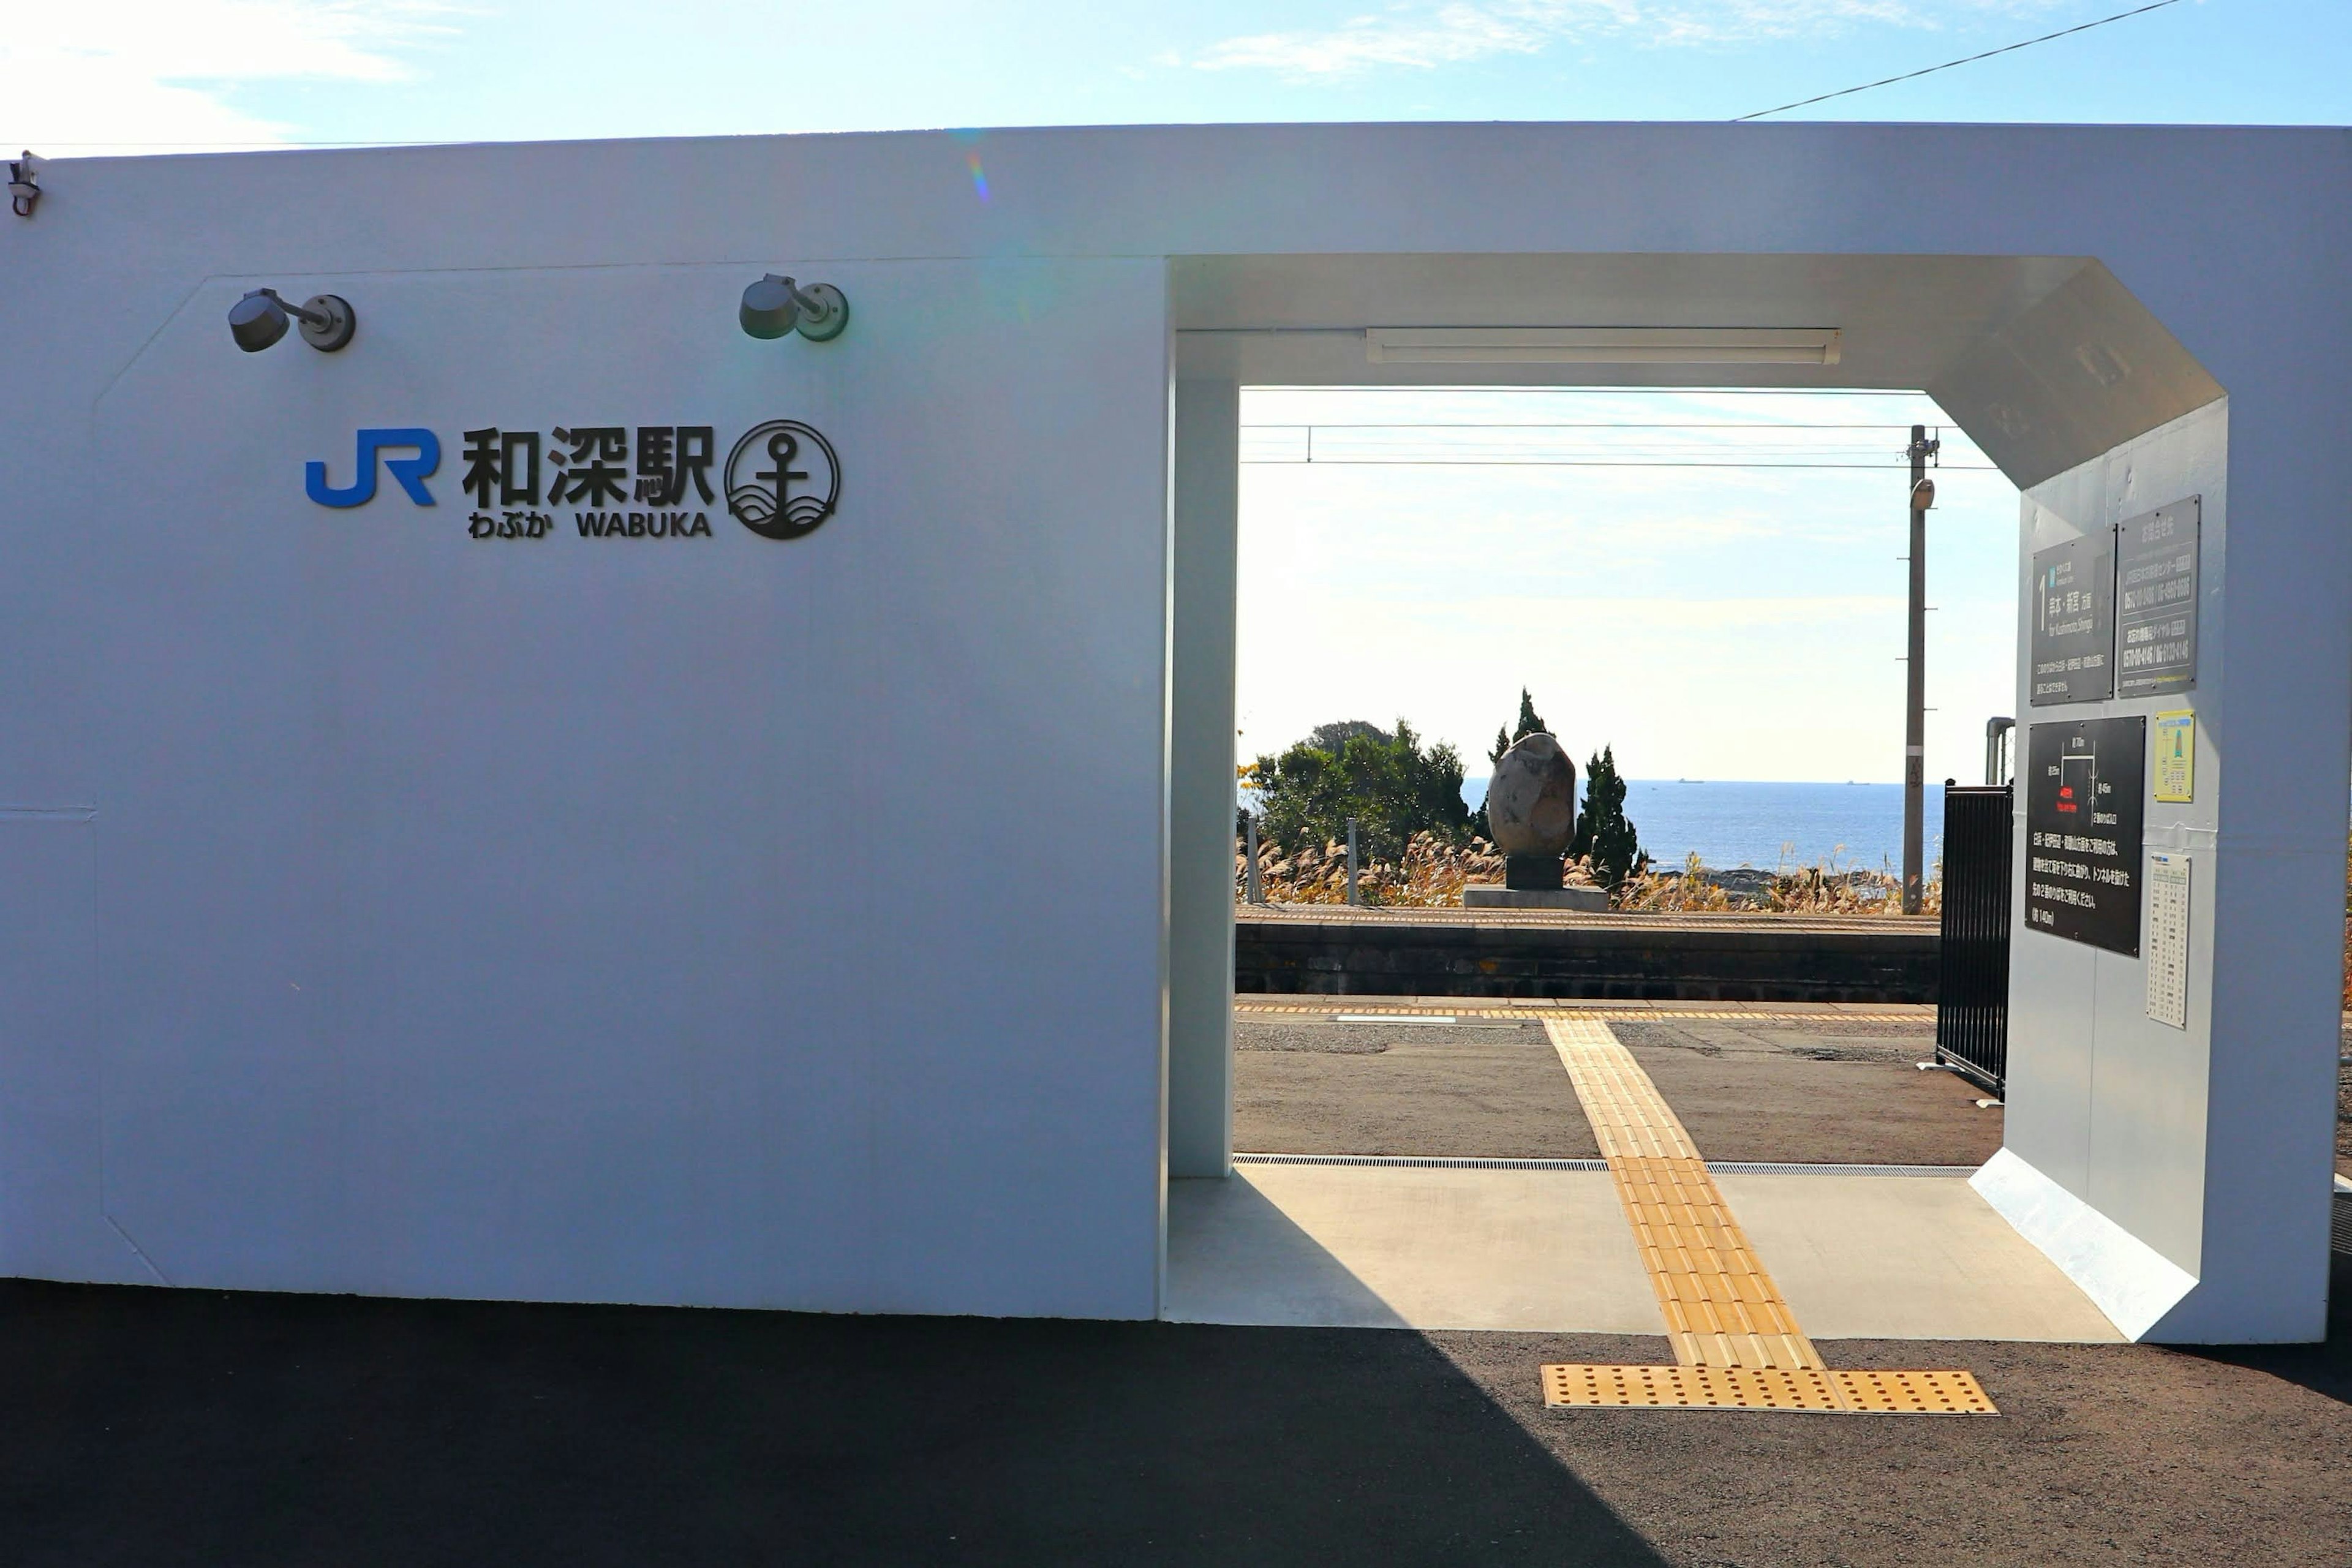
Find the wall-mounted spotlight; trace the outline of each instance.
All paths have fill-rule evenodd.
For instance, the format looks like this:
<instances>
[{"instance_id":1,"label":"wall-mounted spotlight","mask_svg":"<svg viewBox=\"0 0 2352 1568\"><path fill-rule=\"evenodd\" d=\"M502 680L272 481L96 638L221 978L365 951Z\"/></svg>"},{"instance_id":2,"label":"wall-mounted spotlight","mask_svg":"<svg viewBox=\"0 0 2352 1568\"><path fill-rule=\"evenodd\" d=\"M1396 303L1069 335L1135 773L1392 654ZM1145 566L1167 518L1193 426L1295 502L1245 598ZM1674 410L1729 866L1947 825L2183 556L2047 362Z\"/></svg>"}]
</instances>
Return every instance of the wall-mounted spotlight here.
<instances>
[{"instance_id":1,"label":"wall-mounted spotlight","mask_svg":"<svg viewBox=\"0 0 2352 1568\"><path fill-rule=\"evenodd\" d=\"M232 309L227 319L236 346L250 353L269 348L285 335L290 321L299 323L301 339L320 352L335 352L348 345L355 332L355 315L350 304L338 295L315 295L299 307L286 302L273 289L264 288L247 292Z\"/></svg>"},{"instance_id":2,"label":"wall-mounted spotlight","mask_svg":"<svg viewBox=\"0 0 2352 1568\"><path fill-rule=\"evenodd\" d=\"M1932 479L1922 479L1916 483L1912 489L1910 502L1911 510L1920 512L1935 507L1936 487Z\"/></svg>"},{"instance_id":3,"label":"wall-mounted spotlight","mask_svg":"<svg viewBox=\"0 0 2352 1568\"><path fill-rule=\"evenodd\" d=\"M850 310L845 295L834 286L819 283L801 289L792 278L768 274L744 289L739 318L743 331L757 339L776 339L795 331L811 342L825 342L838 337L846 327Z\"/></svg>"},{"instance_id":4,"label":"wall-mounted spotlight","mask_svg":"<svg viewBox=\"0 0 2352 1568\"><path fill-rule=\"evenodd\" d=\"M32 164L32 155L27 149L19 159L8 162L8 191L11 207L16 216L26 218L33 216L42 193Z\"/></svg>"}]
</instances>

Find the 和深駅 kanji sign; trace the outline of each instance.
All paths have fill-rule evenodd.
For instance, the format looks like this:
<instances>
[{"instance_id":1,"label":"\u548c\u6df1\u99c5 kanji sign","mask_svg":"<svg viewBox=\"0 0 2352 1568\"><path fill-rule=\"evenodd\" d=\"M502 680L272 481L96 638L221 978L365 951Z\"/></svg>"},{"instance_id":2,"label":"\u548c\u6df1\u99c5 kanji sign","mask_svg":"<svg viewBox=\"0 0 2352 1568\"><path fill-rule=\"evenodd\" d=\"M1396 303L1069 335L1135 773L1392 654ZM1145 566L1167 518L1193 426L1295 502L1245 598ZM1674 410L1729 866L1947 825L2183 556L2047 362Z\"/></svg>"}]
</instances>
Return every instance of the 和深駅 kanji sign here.
<instances>
[{"instance_id":1,"label":"\u548c\u6df1\u99c5 kanji sign","mask_svg":"<svg viewBox=\"0 0 2352 1568\"><path fill-rule=\"evenodd\" d=\"M714 425L558 426L546 430L486 426L463 430L458 486L469 503L464 531L473 540L543 539L560 534L566 516L579 538L689 540L713 538L709 510L720 504L751 532L770 540L793 540L813 532L834 512L839 499L840 466L832 444L811 426L794 420L770 420L734 440L720 468L719 433ZM318 505L344 510L364 506L377 498L379 468L416 508L438 506L430 483L441 467L443 444L436 431L412 426L360 429L354 437L354 476L341 486L331 483L328 462L313 459L305 465L305 492Z\"/></svg>"}]
</instances>

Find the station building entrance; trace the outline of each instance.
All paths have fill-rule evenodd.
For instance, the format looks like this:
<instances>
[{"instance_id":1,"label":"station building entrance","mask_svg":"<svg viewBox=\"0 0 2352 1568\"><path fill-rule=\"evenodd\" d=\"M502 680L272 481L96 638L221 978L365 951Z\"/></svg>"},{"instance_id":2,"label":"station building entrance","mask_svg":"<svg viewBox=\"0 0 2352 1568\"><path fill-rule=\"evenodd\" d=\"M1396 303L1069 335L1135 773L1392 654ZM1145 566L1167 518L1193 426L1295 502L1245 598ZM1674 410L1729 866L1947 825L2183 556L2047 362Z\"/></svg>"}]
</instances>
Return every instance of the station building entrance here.
<instances>
[{"instance_id":1,"label":"station building entrance","mask_svg":"<svg viewBox=\"0 0 2352 1568\"><path fill-rule=\"evenodd\" d=\"M2160 796L2147 751L2132 853L2043 846L2084 876L2016 868L2006 1142L1978 1190L2130 1336L2181 1341L2309 1340L2324 1324L2352 659L2352 531L2326 460L2349 426L2341 132L1989 127L1379 126L1151 128L334 151L47 163L36 216L0 218L5 616L0 616L0 1273L118 1283L864 1310L1145 1318L1164 1306L1169 1182L1229 1168L1234 413L1243 384L1726 384L1924 389L2022 489L2017 589L2064 566L2079 594L2188 501L2197 504L2194 689L2034 696L2054 653L2020 634L2019 757L2098 789L2123 778L2128 728L2193 712L2193 792ZM823 515L684 504L669 470L616 472L602 442L664 431L673 460L780 429L826 461ZM480 435L566 457L565 499L508 529L461 454ZM345 300L357 325L341 348L247 346L257 290ZM780 310L768 275L836 290L847 328L824 339L748 331ZM2106 872L2132 882L2138 953L2076 921ZM627 190L626 219L576 193ZM1948 171L1924 208L1911 172Z\"/></svg>"}]
</instances>

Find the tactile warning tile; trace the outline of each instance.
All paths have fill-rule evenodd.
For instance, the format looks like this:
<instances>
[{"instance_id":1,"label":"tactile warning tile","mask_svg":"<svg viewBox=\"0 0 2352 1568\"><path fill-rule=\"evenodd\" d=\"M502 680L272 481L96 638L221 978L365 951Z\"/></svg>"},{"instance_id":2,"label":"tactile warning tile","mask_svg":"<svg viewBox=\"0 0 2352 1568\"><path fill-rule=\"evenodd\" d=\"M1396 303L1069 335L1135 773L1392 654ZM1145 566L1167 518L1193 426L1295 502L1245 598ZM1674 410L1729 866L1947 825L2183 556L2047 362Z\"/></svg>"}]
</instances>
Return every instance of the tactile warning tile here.
<instances>
[{"instance_id":1,"label":"tactile warning tile","mask_svg":"<svg viewBox=\"0 0 2352 1568\"><path fill-rule=\"evenodd\" d=\"M1930 1371L1865 1371L1838 1370L1829 1374L1853 1409L1861 1413L1948 1415L1992 1415L1999 1414L1973 1375L1963 1370Z\"/></svg>"},{"instance_id":2,"label":"tactile warning tile","mask_svg":"<svg viewBox=\"0 0 2352 1568\"><path fill-rule=\"evenodd\" d=\"M1997 1415L1997 1411L1968 1372L1866 1372L1677 1365L1631 1365L1561 1363L1540 1368L1548 1407L1693 1408L1803 1411L1833 1414Z\"/></svg>"}]
</instances>

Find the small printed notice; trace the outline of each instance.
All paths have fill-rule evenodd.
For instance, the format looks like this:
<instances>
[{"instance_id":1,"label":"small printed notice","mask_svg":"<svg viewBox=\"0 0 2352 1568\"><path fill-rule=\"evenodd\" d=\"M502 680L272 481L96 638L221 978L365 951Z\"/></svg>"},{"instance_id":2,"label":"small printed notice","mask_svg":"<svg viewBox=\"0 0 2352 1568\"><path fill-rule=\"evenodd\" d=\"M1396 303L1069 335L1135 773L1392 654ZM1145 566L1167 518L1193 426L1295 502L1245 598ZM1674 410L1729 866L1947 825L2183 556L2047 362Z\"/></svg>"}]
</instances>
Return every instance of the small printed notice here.
<instances>
[{"instance_id":1,"label":"small printed notice","mask_svg":"<svg viewBox=\"0 0 2352 1568\"><path fill-rule=\"evenodd\" d=\"M2190 866L2186 855L2151 851L2148 856L2146 930L2146 1013L2149 1018L2180 1030L2187 1027Z\"/></svg>"},{"instance_id":2,"label":"small printed notice","mask_svg":"<svg viewBox=\"0 0 2352 1568\"><path fill-rule=\"evenodd\" d=\"M2194 711L2181 710L2154 714L2151 755L2154 800L2166 804L2186 804L2193 802L2194 763L2196 726Z\"/></svg>"},{"instance_id":3,"label":"small printed notice","mask_svg":"<svg viewBox=\"0 0 2352 1568\"><path fill-rule=\"evenodd\" d=\"M2116 533L2116 696L2153 696L2185 690L2196 685L2200 498L2192 498L2122 522Z\"/></svg>"},{"instance_id":4,"label":"small printed notice","mask_svg":"<svg viewBox=\"0 0 2352 1568\"><path fill-rule=\"evenodd\" d=\"M2142 716L2030 725L2027 766L2018 781L2026 796L2028 850L2024 920L2028 929L2130 956L2141 953L2142 889L2139 884L2142 861L2147 723Z\"/></svg>"},{"instance_id":5,"label":"small printed notice","mask_svg":"<svg viewBox=\"0 0 2352 1568\"><path fill-rule=\"evenodd\" d=\"M2034 707L2108 700L2114 694L2115 581L2115 531L2107 528L2038 552L2033 557L2033 603L2026 607L2032 627L2030 703Z\"/></svg>"}]
</instances>

